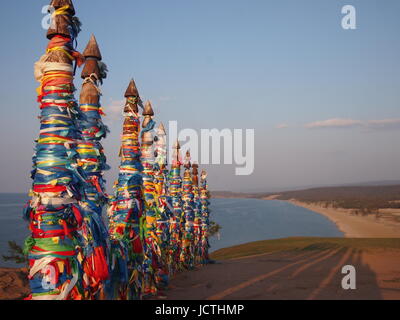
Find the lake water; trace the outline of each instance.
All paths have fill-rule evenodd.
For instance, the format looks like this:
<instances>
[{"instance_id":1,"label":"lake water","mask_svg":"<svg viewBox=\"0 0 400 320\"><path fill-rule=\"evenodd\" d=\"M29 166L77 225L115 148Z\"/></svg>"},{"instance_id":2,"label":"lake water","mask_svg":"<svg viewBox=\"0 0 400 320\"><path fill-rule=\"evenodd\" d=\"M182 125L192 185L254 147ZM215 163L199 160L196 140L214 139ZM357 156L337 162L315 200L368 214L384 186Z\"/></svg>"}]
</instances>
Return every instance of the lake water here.
<instances>
[{"instance_id":1,"label":"lake water","mask_svg":"<svg viewBox=\"0 0 400 320\"><path fill-rule=\"evenodd\" d=\"M231 246L255 241L298 236L321 237L344 237L343 233L337 228L335 224L325 217L308 209L302 208L283 201L275 200L270 201L253 199L211 199L211 219L221 225L220 238L214 237L211 240L212 251Z\"/></svg>"},{"instance_id":2,"label":"lake water","mask_svg":"<svg viewBox=\"0 0 400 320\"><path fill-rule=\"evenodd\" d=\"M221 225L220 240L216 237L211 238L212 251L222 248L244 243L261 240L298 236L335 237L342 237L343 235L332 222L323 216L306 209L281 201L270 201L251 199L211 199L211 219ZM0 194L0 267L15 267L15 263L3 261L1 255L6 254L8 249L8 242L13 240L22 245L29 232L27 223L22 218L22 209L28 198L26 194Z\"/></svg>"},{"instance_id":3,"label":"lake water","mask_svg":"<svg viewBox=\"0 0 400 320\"><path fill-rule=\"evenodd\" d=\"M11 267L22 266L20 265L16 265L11 262L5 262L1 256L8 253L8 241L15 241L22 246L26 237L29 235L28 224L22 217L23 208L29 198L26 194L0 194L0 267Z\"/></svg>"}]
</instances>

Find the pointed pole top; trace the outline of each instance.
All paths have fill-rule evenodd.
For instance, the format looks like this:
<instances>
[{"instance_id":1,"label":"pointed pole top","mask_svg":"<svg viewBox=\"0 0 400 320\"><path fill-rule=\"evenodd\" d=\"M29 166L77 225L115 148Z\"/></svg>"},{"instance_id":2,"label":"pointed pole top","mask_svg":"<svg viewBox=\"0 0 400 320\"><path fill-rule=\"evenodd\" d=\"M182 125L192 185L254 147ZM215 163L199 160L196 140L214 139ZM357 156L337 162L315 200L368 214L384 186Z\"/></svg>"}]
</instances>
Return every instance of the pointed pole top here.
<instances>
[{"instance_id":1,"label":"pointed pole top","mask_svg":"<svg viewBox=\"0 0 400 320\"><path fill-rule=\"evenodd\" d=\"M143 112L143 116L154 116L154 113L151 102L149 101L148 100L145 104L144 110Z\"/></svg>"},{"instance_id":2,"label":"pointed pole top","mask_svg":"<svg viewBox=\"0 0 400 320\"><path fill-rule=\"evenodd\" d=\"M96 74L98 81L101 77L101 73L98 64L98 62L93 60L86 60L85 64L82 70L81 77L83 79L84 79L91 76L91 75Z\"/></svg>"},{"instance_id":3,"label":"pointed pole top","mask_svg":"<svg viewBox=\"0 0 400 320\"><path fill-rule=\"evenodd\" d=\"M134 79L131 79L131 80L125 93L125 98L132 97L139 97L139 93L135 83Z\"/></svg>"},{"instance_id":4,"label":"pointed pole top","mask_svg":"<svg viewBox=\"0 0 400 320\"><path fill-rule=\"evenodd\" d=\"M160 135L166 135L165 127L164 127L163 123L160 123L157 129L157 133Z\"/></svg>"},{"instance_id":5,"label":"pointed pole top","mask_svg":"<svg viewBox=\"0 0 400 320\"><path fill-rule=\"evenodd\" d=\"M178 139L174 144L173 147L173 149L180 150L181 148L179 141Z\"/></svg>"},{"instance_id":6,"label":"pointed pole top","mask_svg":"<svg viewBox=\"0 0 400 320\"><path fill-rule=\"evenodd\" d=\"M90 57L95 58L98 60L102 60L102 56L96 39L94 35L92 34L90 39L83 53L83 54L85 58L89 58Z\"/></svg>"},{"instance_id":7,"label":"pointed pole top","mask_svg":"<svg viewBox=\"0 0 400 320\"><path fill-rule=\"evenodd\" d=\"M75 15L75 11L74 6L72 2L72 0L52 0L50 4L54 9L59 9L68 6L68 7L67 11L73 16Z\"/></svg>"},{"instance_id":8,"label":"pointed pole top","mask_svg":"<svg viewBox=\"0 0 400 320\"><path fill-rule=\"evenodd\" d=\"M195 185L197 187L199 183L199 179L198 174L199 174L198 170L199 164L198 166L197 162L194 162L192 165L192 169L193 185Z\"/></svg>"},{"instance_id":9,"label":"pointed pole top","mask_svg":"<svg viewBox=\"0 0 400 320\"><path fill-rule=\"evenodd\" d=\"M188 171L191 167L191 157L190 150L187 150L185 159L184 164L185 162L184 166Z\"/></svg>"}]
</instances>

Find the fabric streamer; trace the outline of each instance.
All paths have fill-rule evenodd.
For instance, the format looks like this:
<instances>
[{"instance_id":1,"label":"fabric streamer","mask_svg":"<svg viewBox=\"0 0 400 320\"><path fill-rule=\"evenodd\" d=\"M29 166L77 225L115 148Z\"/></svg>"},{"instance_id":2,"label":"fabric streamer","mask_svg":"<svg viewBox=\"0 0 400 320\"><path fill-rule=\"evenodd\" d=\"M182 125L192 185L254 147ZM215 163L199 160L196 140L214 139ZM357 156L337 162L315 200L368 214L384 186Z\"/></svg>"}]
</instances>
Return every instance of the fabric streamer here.
<instances>
[{"instance_id":1,"label":"fabric streamer","mask_svg":"<svg viewBox=\"0 0 400 320\"><path fill-rule=\"evenodd\" d=\"M128 300L141 299L142 295L143 279L143 272L142 268L143 260L143 242L144 238L143 231L143 200L142 193L143 181L142 176L143 168L141 162L141 155L139 138L140 130L140 117L138 113L138 106L141 102L139 94L134 81L132 79L125 94L126 102L123 115L125 119L123 127L122 144L120 152L121 162L119 169L119 178L115 185L115 196L110 199L108 213L111 248L111 259L110 263L112 271L112 277L109 283L108 295L111 299Z\"/></svg>"},{"instance_id":2,"label":"fabric streamer","mask_svg":"<svg viewBox=\"0 0 400 320\"><path fill-rule=\"evenodd\" d=\"M187 269L193 269L195 264L194 253L194 202L193 185L191 173L191 158L190 151L188 150L185 157L184 164L185 169L182 186L182 198L183 204L184 218L185 222L184 227L182 244L181 261Z\"/></svg>"},{"instance_id":3,"label":"fabric streamer","mask_svg":"<svg viewBox=\"0 0 400 320\"><path fill-rule=\"evenodd\" d=\"M170 273L174 274L184 269L180 259L181 253L184 222L182 206L182 180L180 172L181 170L182 161L180 153L180 145L177 140L173 147L172 163L168 181L169 187L170 204L172 205L172 215L170 219L170 252L169 257Z\"/></svg>"},{"instance_id":4,"label":"fabric streamer","mask_svg":"<svg viewBox=\"0 0 400 320\"><path fill-rule=\"evenodd\" d=\"M168 193L167 186L167 178L168 174L167 163L167 157L166 134L164 126L162 122L156 130L155 145L155 158L156 156L154 167L156 192L158 197L158 205L159 213L157 219L157 228L156 233L158 241L160 245L160 251L161 255L157 257L160 265L155 274L155 278L159 296L162 290L167 288L169 283L169 274L170 270L168 258L170 243L170 218L172 214L169 208L167 194Z\"/></svg>"},{"instance_id":5,"label":"fabric streamer","mask_svg":"<svg viewBox=\"0 0 400 320\"><path fill-rule=\"evenodd\" d=\"M155 189L154 166L153 130L155 126L155 122L153 120L154 112L152 108L151 103L147 101L143 112L144 120L142 126L143 130L141 135L142 143L141 148L142 154L143 176L144 212L145 216L144 229L144 258L143 262L144 284L144 290L143 294L144 298L148 298L157 294L155 275L155 271L160 265L159 257L161 256L161 250L159 244L159 240L156 233L157 225L157 219L159 218L158 203L158 197Z\"/></svg>"},{"instance_id":6,"label":"fabric streamer","mask_svg":"<svg viewBox=\"0 0 400 320\"><path fill-rule=\"evenodd\" d=\"M193 235L194 239L193 243L194 251L195 264L202 264L201 253L201 245L202 223L202 216L201 209L200 194L198 174L198 165L199 164L195 163L192 165L193 199L194 223L193 225L194 233Z\"/></svg>"},{"instance_id":7,"label":"fabric streamer","mask_svg":"<svg viewBox=\"0 0 400 320\"><path fill-rule=\"evenodd\" d=\"M86 59L85 65L82 72L82 79L84 79L80 96L79 116L78 117L79 137L76 150L79 157L78 164L85 177L84 193L78 204L83 220L82 227L78 230L81 236L83 252L83 281L86 299L95 299L103 295L104 285L109 276L109 270L107 261L108 253L108 247L107 243L108 233L102 218L103 207L108 202L108 197L105 191L105 182L103 178L104 171L109 169L101 142L106 137L108 130L102 121L103 112L100 103L101 90L98 85L106 75L107 69L105 64L101 63L102 57L95 37L92 35L86 48L83 53Z\"/></svg>"},{"instance_id":8,"label":"fabric streamer","mask_svg":"<svg viewBox=\"0 0 400 320\"><path fill-rule=\"evenodd\" d=\"M209 221L210 212L209 207L210 203L209 198L210 200L210 193L208 189L207 178L207 172L203 170L201 173L200 186L200 191L201 213L202 217L201 242L201 258L203 264L207 264L211 262L209 255L209 250L210 246L209 243L209 239L210 219Z\"/></svg>"},{"instance_id":9,"label":"fabric streamer","mask_svg":"<svg viewBox=\"0 0 400 320\"><path fill-rule=\"evenodd\" d=\"M46 53L35 65L35 77L40 83L38 90L38 101L40 105L40 134L36 143L32 174L33 184L30 194L31 198L24 210L24 218L29 220L31 235L25 242L25 250L28 254L29 264L29 278L31 293L27 300L54 300L83 299L82 267L83 253L80 244L80 237L77 231L82 225L83 217L78 205L83 193L84 177L77 164L76 141L78 134L76 123L78 110L76 101L74 97L73 72L72 66L74 62L81 66L84 59L74 48L73 44L79 31L77 18L73 17L75 12L71 1L60 1L52 0L51 5L56 9L63 7L63 11L56 11L56 28L48 31L47 35L49 42ZM65 7L65 2L70 3ZM74 20L75 26L71 25Z\"/></svg>"}]
</instances>

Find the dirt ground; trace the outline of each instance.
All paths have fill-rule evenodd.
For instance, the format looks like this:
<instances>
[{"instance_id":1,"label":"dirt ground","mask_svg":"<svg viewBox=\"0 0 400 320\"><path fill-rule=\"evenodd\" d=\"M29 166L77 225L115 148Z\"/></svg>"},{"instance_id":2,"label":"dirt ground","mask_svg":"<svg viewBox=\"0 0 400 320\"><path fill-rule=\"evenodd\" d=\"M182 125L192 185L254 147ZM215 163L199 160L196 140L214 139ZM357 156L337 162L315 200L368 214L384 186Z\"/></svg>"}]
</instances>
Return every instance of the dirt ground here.
<instances>
[{"instance_id":1,"label":"dirt ground","mask_svg":"<svg viewBox=\"0 0 400 320\"><path fill-rule=\"evenodd\" d=\"M169 300L233 300L237 299L252 300L263 300L318 299L328 300L367 299L400 299L400 249L359 249L343 247L336 247L323 249L282 251L255 255L249 257L218 261L218 263L202 267L176 275L171 281L171 289L165 292ZM22 299L29 294L28 283L25 269L0 269L0 299ZM341 273L344 265L353 265L356 270L356 290L344 290L341 285L342 280L345 275Z\"/></svg>"},{"instance_id":2,"label":"dirt ground","mask_svg":"<svg viewBox=\"0 0 400 320\"><path fill-rule=\"evenodd\" d=\"M2 268L0 271L0 300L19 300L24 298L29 295L29 290L28 285L29 287L27 276L27 269L14 269Z\"/></svg>"},{"instance_id":3,"label":"dirt ground","mask_svg":"<svg viewBox=\"0 0 400 320\"><path fill-rule=\"evenodd\" d=\"M211 265L177 275L171 282L171 290L167 291L168 300L185 300L189 299L204 300L233 300L237 299L252 300L267 300L315 299L319 300L384 299L400 299L400 250L395 249L387 250L363 250L348 248L333 248L333 249L305 251L294 251L263 254L251 257L221 261L217 264ZM341 285L344 275L341 268L346 265L353 265L356 270L356 290L344 290Z\"/></svg>"}]
</instances>

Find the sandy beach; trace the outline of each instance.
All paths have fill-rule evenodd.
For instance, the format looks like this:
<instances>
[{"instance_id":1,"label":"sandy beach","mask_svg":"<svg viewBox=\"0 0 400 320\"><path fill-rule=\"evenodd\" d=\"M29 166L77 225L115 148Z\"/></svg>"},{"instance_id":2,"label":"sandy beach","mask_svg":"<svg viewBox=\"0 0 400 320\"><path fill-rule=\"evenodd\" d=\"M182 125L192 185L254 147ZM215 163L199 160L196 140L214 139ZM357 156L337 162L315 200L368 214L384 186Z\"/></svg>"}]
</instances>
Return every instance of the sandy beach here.
<instances>
[{"instance_id":1,"label":"sandy beach","mask_svg":"<svg viewBox=\"0 0 400 320\"><path fill-rule=\"evenodd\" d=\"M364 216L352 214L352 210L348 209L334 208L325 208L317 204L309 204L293 199L287 201L297 206L303 207L323 215L335 223L340 231L342 231L347 238L400 238L400 223L393 220L397 213L397 212L388 213L386 209L382 210L384 214L379 219L372 215L368 216Z\"/></svg>"}]
</instances>

